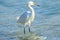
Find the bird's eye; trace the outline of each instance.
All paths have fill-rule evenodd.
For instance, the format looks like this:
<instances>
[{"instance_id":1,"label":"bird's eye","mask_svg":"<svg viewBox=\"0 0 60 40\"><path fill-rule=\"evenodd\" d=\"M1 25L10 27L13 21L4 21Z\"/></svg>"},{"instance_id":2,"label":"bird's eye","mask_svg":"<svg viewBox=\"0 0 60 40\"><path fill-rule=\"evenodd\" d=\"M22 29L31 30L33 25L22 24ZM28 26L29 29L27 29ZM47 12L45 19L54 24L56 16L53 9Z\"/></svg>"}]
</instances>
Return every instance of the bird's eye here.
<instances>
[{"instance_id":1,"label":"bird's eye","mask_svg":"<svg viewBox=\"0 0 60 40\"><path fill-rule=\"evenodd\" d=\"M34 1L33 4L35 4Z\"/></svg>"}]
</instances>

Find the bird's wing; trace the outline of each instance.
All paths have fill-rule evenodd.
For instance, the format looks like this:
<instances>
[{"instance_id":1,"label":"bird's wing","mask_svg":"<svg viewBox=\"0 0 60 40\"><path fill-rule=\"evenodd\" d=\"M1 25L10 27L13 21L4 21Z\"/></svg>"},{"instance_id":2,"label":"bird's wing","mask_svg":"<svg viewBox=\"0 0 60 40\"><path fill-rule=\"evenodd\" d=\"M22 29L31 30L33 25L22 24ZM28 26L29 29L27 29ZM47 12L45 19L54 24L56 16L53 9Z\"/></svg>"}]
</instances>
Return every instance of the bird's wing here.
<instances>
[{"instance_id":1,"label":"bird's wing","mask_svg":"<svg viewBox=\"0 0 60 40\"><path fill-rule=\"evenodd\" d=\"M25 23L30 19L28 18L32 15L30 14L32 13L24 12L19 18L17 22L20 23L24 24Z\"/></svg>"}]
</instances>

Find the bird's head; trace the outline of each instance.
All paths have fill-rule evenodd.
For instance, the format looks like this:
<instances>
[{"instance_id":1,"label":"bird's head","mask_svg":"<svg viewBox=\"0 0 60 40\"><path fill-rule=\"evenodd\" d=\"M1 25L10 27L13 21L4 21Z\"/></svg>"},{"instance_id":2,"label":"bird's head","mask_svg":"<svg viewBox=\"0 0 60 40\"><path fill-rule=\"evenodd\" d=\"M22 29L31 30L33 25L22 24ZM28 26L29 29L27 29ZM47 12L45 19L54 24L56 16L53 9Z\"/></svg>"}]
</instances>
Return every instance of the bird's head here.
<instances>
[{"instance_id":1,"label":"bird's head","mask_svg":"<svg viewBox=\"0 0 60 40\"><path fill-rule=\"evenodd\" d=\"M30 1L29 0L28 5L32 5L32 6L36 4L32 1Z\"/></svg>"},{"instance_id":2,"label":"bird's head","mask_svg":"<svg viewBox=\"0 0 60 40\"><path fill-rule=\"evenodd\" d=\"M33 5L39 6L41 5L38 5L34 2L33 1L29 1L28 4L28 5L35 6Z\"/></svg>"}]
</instances>

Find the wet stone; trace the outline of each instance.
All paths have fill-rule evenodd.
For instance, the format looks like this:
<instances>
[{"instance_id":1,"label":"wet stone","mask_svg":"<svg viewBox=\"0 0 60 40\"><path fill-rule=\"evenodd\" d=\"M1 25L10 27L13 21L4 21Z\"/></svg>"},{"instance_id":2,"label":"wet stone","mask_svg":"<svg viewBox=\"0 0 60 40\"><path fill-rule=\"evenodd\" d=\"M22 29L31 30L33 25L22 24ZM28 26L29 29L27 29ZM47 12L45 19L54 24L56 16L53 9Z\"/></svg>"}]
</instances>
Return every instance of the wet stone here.
<instances>
[{"instance_id":1,"label":"wet stone","mask_svg":"<svg viewBox=\"0 0 60 40\"><path fill-rule=\"evenodd\" d=\"M26 34L22 36L18 36L18 39L21 40L45 40L46 38L47 37L38 36L35 34L28 34L30 35Z\"/></svg>"}]
</instances>

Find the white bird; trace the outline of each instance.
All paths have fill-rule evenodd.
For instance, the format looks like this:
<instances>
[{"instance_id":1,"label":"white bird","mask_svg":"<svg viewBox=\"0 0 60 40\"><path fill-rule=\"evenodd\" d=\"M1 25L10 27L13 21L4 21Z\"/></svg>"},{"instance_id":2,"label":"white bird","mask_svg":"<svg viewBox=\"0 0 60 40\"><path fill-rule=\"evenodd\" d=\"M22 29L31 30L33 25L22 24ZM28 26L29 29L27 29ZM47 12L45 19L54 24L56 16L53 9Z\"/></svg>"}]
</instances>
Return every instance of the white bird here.
<instances>
[{"instance_id":1,"label":"white bird","mask_svg":"<svg viewBox=\"0 0 60 40\"><path fill-rule=\"evenodd\" d=\"M30 26L33 21L35 17L35 13L33 8L31 7L35 5L36 4L32 1L29 1L28 3L28 7L30 10L31 11L27 11L22 14L17 21L17 23L24 26L24 35L25 33L25 28L28 24L29 28L28 26L29 32L32 32L30 30ZM37 6L39 6L38 4Z\"/></svg>"}]
</instances>

